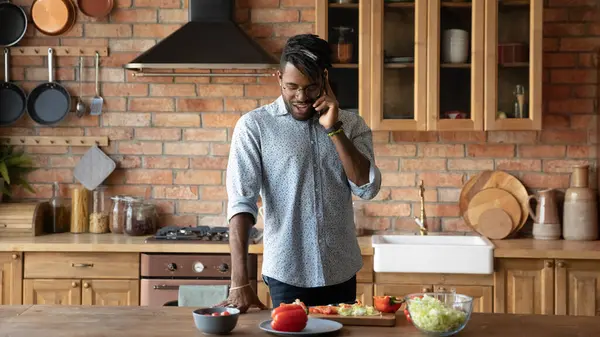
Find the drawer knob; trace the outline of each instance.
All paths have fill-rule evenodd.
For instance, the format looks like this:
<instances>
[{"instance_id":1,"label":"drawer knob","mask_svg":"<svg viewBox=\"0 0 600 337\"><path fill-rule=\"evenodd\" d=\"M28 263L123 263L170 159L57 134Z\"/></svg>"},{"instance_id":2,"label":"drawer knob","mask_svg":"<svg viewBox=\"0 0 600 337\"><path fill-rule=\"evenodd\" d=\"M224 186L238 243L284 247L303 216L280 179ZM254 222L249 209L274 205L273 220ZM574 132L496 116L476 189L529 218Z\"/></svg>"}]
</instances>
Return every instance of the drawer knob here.
<instances>
[{"instance_id":1,"label":"drawer knob","mask_svg":"<svg viewBox=\"0 0 600 337\"><path fill-rule=\"evenodd\" d=\"M72 282L71 286L74 288L77 288L78 287L78 283L76 282Z\"/></svg>"},{"instance_id":2,"label":"drawer knob","mask_svg":"<svg viewBox=\"0 0 600 337\"><path fill-rule=\"evenodd\" d=\"M90 263L72 263L72 267L79 268L90 268L94 266L94 264Z\"/></svg>"},{"instance_id":3,"label":"drawer knob","mask_svg":"<svg viewBox=\"0 0 600 337\"><path fill-rule=\"evenodd\" d=\"M557 263L557 265L559 268L563 268L565 267L565 263L562 261L561 261Z\"/></svg>"},{"instance_id":4,"label":"drawer knob","mask_svg":"<svg viewBox=\"0 0 600 337\"><path fill-rule=\"evenodd\" d=\"M85 282L83 285L84 288L89 288L90 287L89 283Z\"/></svg>"},{"instance_id":5,"label":"drawer knob","mask_svg":"<svg viewBox=\"0 0 600 337\"><path fill-rule=\"evenodd\" d=\"M13 254L12 257L12 259L16 260L19 259L19 255L17 254Z\"/></svg>"},{"instance_id":6,"label":"drawer knob","mask_svg":"<svg viewBox=\"0 0 600 337\"><path fill-rule=\"evenodd\" d=\"M552 266L554 265L552 261L546 261L545 266L548 268L554 267Z\"/></svg>"}]
</instances>

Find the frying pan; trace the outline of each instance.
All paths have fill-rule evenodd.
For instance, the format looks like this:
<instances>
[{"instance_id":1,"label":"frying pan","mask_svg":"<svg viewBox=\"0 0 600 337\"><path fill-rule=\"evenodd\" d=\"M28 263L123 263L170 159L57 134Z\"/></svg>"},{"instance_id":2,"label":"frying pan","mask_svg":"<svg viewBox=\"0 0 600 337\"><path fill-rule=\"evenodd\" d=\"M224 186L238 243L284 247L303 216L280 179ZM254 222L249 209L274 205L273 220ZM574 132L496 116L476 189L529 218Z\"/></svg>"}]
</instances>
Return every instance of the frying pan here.
<instances>
[{"instance_id":1,"label":"frying pan","mask_svg":"<svg viewBox=\"0 0 600 337\"><path fill-rule=\"evenodd\" d=\"M72 28L76 20L76 9L74 3L70 0L35 0L31 7L31 12L32 22L36 29L46 35L52 36L56 36L64 34Z\"/></svg>"},{"instance_id":2,"label":"frying pan","mask_svg":"<svg viewBox=\"0 0 600 337\"><path fill-rule=\"evenodd\" d=\"M4 65L5 77L5 82L0 84L0 125L4 126L9 125L17 121L24 114L26 105L26 96L23 90L18 86L9 82L10 78L9 60L9 49L5 47L4 52L5 67Z\"/></svg>"},{"instance_id":3,"label":"frying pan","mask_svg":"<svg viewBox=\"0 0 600 337\"><path fill-rule=\"evenodd\" d=\"M70 109L71 103L71 96L63 86L53 81L53 49L49 47L48 55L49 82L40 85L33 89L29 95L27 101L27 108L29 116L37 123L43 125L49 125L57 123L63 120L66 116Z\"/></svg>"},{"instance_id":4,"label":"frying pan","mask_svg":"<svg viewBox=\"0 0 600 337\"><path fill-rule=\"evenodd\" d=\"M105 17L110 13L112 9L114 4L114 0L78 0L78 6L80 11L87 16L97 18L101 18Z\"/></svg>"},{"instance_id":5,"label":"frying pan","mask_svg":"<svg viewBox=\"0 0 600 337\"><path fill-rule=\"evenodd\" d=\"M13 4L8 0L5 2L0 2L0 47L8 47L16 44L24 37L27 27L28 20L25 11L20 6Z\"/></svg>"}]
</instances>

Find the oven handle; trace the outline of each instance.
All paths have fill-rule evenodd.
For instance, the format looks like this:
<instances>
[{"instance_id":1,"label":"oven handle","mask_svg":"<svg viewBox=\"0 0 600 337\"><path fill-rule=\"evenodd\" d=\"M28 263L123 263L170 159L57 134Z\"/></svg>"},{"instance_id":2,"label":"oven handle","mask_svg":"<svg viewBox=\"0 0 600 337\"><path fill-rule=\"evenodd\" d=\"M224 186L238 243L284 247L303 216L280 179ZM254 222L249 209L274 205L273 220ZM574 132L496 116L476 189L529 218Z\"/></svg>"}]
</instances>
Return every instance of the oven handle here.
<instances>
[{"instance_id":1,"label":"oven handle","mask_svg":"<svg viewBox=\"0 0 600 337\"><path fill-rule=\"evenodd\" d=\"M155 290L177 290L179 289L179 285L169 285L164 284L160 285L154 285L153 288Z\"/></svg>"}]
</instances>

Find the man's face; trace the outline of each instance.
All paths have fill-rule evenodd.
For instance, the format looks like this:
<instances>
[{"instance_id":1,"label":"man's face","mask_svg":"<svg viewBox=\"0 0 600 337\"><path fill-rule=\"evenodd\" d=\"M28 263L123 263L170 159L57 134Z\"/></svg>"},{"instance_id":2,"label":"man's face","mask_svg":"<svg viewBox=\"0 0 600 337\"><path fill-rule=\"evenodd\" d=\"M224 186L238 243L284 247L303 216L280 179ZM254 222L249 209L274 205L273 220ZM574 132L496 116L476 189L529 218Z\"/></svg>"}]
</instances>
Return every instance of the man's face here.
<instances>
[{"instance_id":1,"label":"man's face","mask_svg":"<svg viewBox=\"0 0 600 337\"><path fill-rule=\"evenodd\" d=\"M281 93L287 109L296 120L306 121L313 117L317 112L312 105L320 96L322 92L322 85L321 81L317 82L312 81L295 67L288 62L283 72L278 71L278 76L281 89Z\"/></svg>"}]
</instances>

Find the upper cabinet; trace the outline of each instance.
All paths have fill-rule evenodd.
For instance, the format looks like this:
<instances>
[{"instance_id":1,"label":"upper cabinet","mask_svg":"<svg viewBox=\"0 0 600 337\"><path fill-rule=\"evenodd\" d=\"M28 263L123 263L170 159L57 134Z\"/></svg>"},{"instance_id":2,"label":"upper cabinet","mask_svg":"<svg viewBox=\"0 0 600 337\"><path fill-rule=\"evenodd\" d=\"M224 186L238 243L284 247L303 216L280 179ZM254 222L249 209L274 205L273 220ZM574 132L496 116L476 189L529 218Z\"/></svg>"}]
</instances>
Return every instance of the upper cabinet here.
<instances>
[{"instance_id":1,"label":"upper cabinet","mask_svg":"<svg viewBox=\"0 0 600 337\"><path fill-rule=\"evenodd\" d=\"M373 130L413 130L417 131L438 130L541 130L542 30L543 0L316 0L316 33L331 43L335 64L330 73L330 81L342 108L356 109Z\"/></svg>"}]
</instances>

